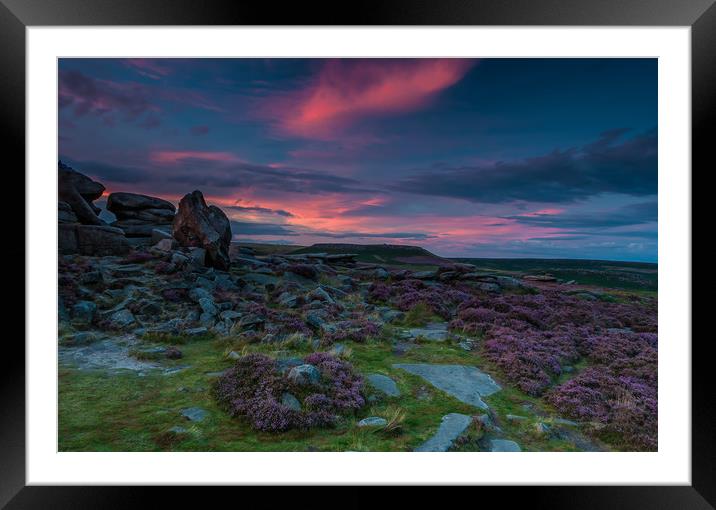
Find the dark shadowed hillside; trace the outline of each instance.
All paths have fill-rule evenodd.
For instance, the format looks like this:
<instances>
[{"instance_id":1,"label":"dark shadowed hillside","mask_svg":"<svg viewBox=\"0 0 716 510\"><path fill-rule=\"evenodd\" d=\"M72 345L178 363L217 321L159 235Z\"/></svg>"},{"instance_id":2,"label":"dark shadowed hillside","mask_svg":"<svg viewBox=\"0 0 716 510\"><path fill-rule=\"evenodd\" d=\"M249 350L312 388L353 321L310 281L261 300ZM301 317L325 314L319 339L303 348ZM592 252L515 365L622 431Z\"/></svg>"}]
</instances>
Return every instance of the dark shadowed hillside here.
<instances>
[{"instance_id":1,"label":"dark shadowed hillside","mask_svg":"<svg viewBox=\"0 0 716 510\"><path fill-rule=\"evenodd\" d=\"M450 264L449 260L438 256L418 246L379 244L367 244L363 245L342 243L320 243L293 251L292 254L318 253L338 254L349 253L356 254L356 259L361 262L402 265L407 264L425 266L431 265L438 266Z\"/></svg>"}]
</instances>

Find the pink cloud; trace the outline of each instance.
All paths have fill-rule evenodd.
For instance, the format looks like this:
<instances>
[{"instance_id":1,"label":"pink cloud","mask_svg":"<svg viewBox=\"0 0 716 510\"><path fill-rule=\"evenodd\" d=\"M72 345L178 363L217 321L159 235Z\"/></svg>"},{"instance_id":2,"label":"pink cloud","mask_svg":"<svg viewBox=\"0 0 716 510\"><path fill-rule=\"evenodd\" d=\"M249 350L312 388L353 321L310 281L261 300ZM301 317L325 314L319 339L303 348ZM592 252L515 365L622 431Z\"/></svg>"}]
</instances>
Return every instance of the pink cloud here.
<instances>
[{"instance_id":1,"label":"pink cloud","mask_svg":"<svg viewBox=\"0 0 716 510\"><path fill-rule=\"evenodd\" d=\"M172 72L171 68L156 61L151 59L127 59L123 61L127 66L133 69L142 76L145 76L155 80L159 80L163 77L168 75Z\"/></svg>"},{"instance_id":2,"label":"pink cloud","mask_svg":"<svg viewBox=\"0 0 716 510\"><path fill-rule=\"evenodd\" d=\"M411 111L424 107L436 94L458 82L475 61L459 59L413 59L409 60L329 60L312 83L304 89L289 95L269 98L263 105L262 114L277 120L277 126L283 133L307 138L332 139L339 132L360 118Z\"/></svg>"},{"instance_id":3,"label":"pink cloud","mask_svg":"<svg viewBox=\"0 0 716 510\"><path fill-rule=\"evenodd\" d=\"M175 164L188 159L194 159L221 162L236 162L241 160L236 156L229 152L188 151L155 151L150 154L150 160L155 163L162 164Z\"/></svg>"},{"instance_id":4,"label":"pink cloud","mask_svg":"<svg viewBox=\"0 0 716 510\"><path fill-rule=\"evenodd\" d=\"M525 213L520 216L533 217L549 216L558 215L564 212L564 209L554 208L548 208L542 209L537 211Z\"/></svg>"}]
</instances>

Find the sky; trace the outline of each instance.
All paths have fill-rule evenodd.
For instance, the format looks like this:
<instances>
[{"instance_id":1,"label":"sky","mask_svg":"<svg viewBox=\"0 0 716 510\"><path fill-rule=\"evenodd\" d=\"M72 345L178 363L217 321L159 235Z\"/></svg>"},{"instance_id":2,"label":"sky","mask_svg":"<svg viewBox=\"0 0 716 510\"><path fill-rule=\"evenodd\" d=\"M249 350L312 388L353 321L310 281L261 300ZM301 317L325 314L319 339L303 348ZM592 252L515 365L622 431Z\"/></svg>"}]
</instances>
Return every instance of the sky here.
<instances>
[{"instance_id":1,"label":"sky","mask_svg":"<svg viewBox=\"0 0 716 510\"><path fill-rule=\"evenodd\" d=\"M162 197L176 203L183 195L197 189L228 215L236 241L305 245L316 243L382 243L418 245L446 257L525 257L657 261L657 59L532 59L59 59L59 159L104 184L108 192L127 191Z\"/></svg>"}]
</instances>

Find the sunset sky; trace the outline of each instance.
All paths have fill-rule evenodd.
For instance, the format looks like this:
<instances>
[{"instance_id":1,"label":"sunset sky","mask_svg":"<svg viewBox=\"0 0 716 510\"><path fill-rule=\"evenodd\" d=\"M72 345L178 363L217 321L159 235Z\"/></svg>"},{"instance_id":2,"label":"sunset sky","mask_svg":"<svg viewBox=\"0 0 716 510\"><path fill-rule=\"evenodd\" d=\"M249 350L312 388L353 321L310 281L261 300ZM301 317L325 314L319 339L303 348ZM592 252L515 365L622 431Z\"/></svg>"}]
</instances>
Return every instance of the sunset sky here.
<instances>
[{"instance_id":1,"label":"sunset sky","mask_svg":"<svg viewBox=\"0 0 716 510\"><path fill-rule=\"evenodd\" d=\"M374 59L370 60L274 59L61 59L59 63L59 159L105 184L108 192L129 191L164 197L176 203L185 194L197 189L229 215L236 240L305 244L324 242L418 244L442 256L576 258L657 261L657 61L653 59Z\"/></svg>"}]
</instances>

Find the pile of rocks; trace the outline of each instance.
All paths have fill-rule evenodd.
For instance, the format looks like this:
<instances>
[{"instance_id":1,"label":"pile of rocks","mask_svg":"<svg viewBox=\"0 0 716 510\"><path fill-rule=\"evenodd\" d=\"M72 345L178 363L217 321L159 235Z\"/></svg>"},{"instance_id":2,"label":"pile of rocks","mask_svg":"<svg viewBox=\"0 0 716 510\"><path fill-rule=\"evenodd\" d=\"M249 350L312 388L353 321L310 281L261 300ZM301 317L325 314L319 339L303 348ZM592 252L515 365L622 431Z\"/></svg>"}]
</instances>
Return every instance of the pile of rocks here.
<instances>
[{"instance_id":1,"label":"pile of rocks","mask_svg":"<svg viewBox=\"0 0 716 510\"><path fill-rule=\"evenodd\" d=\"M125 235L140 244L148 244L152 240L153 230L159 230L165 232L168 237L172 230L172 224L175 214L175 206L168 201L158 198L139 194L123 192L116 192L109 195L106 208L117 217L117 221L113 222L112 226L122 229Z\"/></svg>"},{"instance_id":2,"label":"pile of rocks","mask_svg":"<svg viewBox=\"0 0 716 510\"><path fill-rule=\"evenodd\" d=\"M78 254L92 256L125 255L131 251L133 245L152 245L165 252L177 247L183 248L194 262L225 271L230 267L229 249L232 236L230 220L217 206L208 206L201 192L197 190L184 196L180 202L178 212L173 204L157 197L125 192L115 192L108 195L107 208L118 219L108 226L99 216L101 209L92 203L103 195L105 187L100 183L60 162L58 168L58 248L61 255Z\"/></svg>"},{"instance_id":3,"label":"pile of rocks","mask_svg":"<svg viewBox=\"0 0 716 510\"><path fill-rule=\"evenodd\" d=\"M102 185L59 161L58 168L58 249L60 254L71 254L76 253L87 255L100 256L126 254L131 248L122 230L108 226L99 217L100 208L94 205L93 201L101 197L106 188Z\"/></svg>"}]
</instances>

